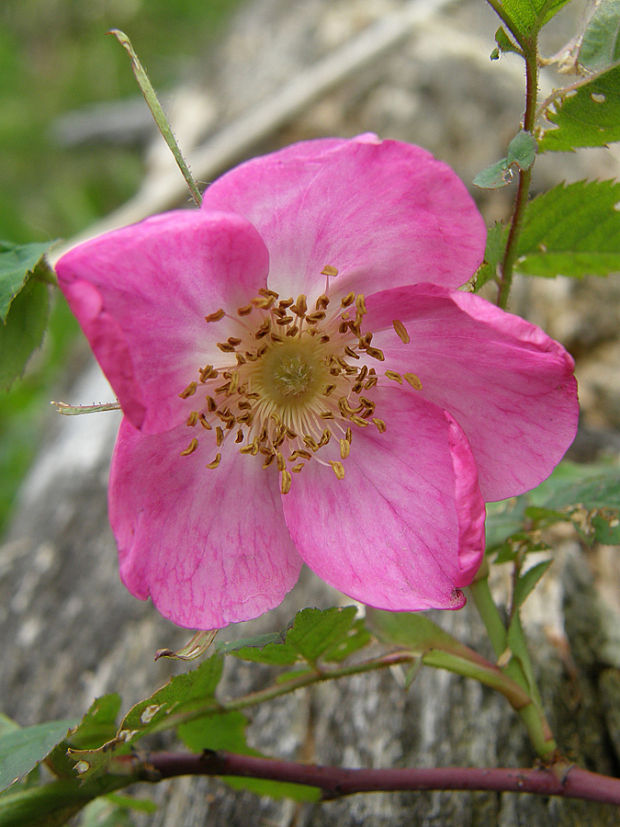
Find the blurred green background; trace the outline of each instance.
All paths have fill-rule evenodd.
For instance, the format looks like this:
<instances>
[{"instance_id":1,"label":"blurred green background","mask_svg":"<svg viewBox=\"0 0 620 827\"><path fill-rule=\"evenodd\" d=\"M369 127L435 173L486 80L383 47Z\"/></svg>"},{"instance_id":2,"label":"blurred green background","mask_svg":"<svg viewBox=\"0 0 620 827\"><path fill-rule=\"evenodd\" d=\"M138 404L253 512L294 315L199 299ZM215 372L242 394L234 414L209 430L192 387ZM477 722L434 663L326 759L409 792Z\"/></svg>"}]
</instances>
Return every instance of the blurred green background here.
<instances>
[{"instance_id":1,"label":"blurred green background","mask_svg":"<svg viewBox=\"0 0 620 827\"><path fill-rule=\"evenodd\" d=\"M21 243L69 237L121 204L136 191L143 171L141 145L92 143L66 147L57 139L54 127L62 115L94 104L140 96L126 54L114 37L105 35L110 28L120 28L129 35L157 90L163 92L193 73L221 26L242 0L0 0L0 239ZM16 382L9 393L0 395L0 534L6 526L18 486L39 445L39 431L55 386L68 362L78 329L63 300L56 295L44 347L30 362L23 380Z\"/></svg>"}]
</instances>

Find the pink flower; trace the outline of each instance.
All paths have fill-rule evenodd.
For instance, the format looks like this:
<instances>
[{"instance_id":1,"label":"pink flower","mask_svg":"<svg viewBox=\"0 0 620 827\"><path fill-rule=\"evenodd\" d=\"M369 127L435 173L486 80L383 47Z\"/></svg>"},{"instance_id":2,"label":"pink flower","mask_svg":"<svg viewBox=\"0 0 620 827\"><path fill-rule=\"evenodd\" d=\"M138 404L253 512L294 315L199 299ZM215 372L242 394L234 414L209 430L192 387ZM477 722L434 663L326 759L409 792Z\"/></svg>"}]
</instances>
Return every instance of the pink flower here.
<instances>
[{"instance_id":1,"label":"pink flower","mask_svg":"<svg viewBox=\"0 0 620 827\"><path fill-rule=\"evenodd\" d=\"M364 603L393 611L461 607L465 600L459 588L472 582L484 547L484 502L519 494L546 478L573 439L578 416L572 358L538 328L456 288L472 275L484 255L484 224L463 185L450 169L417 147L363 135L355 140L312 140L240 165L207 188L202 209L170 212L95 239L72 250L58 263L59 282L125 412L112 463L109 500L111 523L119 546L121 578L134 596L152 599L160 612L181 626L209 629L254 617L277 605L296 582L303 560L328 583Z\"/></svg>"}]
</instances>

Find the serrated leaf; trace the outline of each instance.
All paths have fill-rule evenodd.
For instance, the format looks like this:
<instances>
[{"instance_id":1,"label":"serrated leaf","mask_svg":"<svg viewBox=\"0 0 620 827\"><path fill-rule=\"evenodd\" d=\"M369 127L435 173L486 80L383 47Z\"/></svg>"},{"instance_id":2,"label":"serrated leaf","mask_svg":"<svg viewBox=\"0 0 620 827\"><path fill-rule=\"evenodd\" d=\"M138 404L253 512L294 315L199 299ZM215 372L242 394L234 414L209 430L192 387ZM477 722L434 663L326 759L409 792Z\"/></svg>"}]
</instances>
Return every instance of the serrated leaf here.
<instances>
[{"instance_id":1,"label":"serrated leaf","mask_svg":"<svg viewBox=\"0 0 620 827\"><path fill-rule=\"evenodd\" d=\"M0 325L0 390L7 390L15 380L22 374L33 351L41 344L47 323L49 304L48 287L44 284L31 279L12 301L5 323Z\"/></svg>"},{"instance_id":2,"label":"serrated leaf","mask_svg":"<svg viewBox=\"0 0 620 827\"><path fill-rule=\"evenodd\" d=\"M45 758L56 745L64 739L68 730L75 725L75 721L67 720L59 720L17 729L4 734L0 739L0 790L4 790L15 781L23 777Z\"/></svg>"},{"instance_id":3,"label":"serrated leaf","mask_svg":"<svg viewBox=\"0 0 620 827\"><path fill-rule=\"evenodd\" d=\"M70 749L69 754L82 778L92 777L113 767L115 761L129 754L135 742L148 734L174 726L173 715L179 714L191 708L199 701L206 706L211 702L216 710L215 691L222 675L223 659L220 655L213 655L193 671L172 677L167 684L148 698L134 705L124 717L114 738L107 742L97 749Z\"/></svg>"},{"instance_id":4,"label":"serrated leaf","mask_svg":"<svg viewBox=\"0 0 620 827\"><path fill-rule=\"evenodd\" d=\"M515 608L521 607L529 595L552 563L551 559L541 562L528 569L519 576L515 585L513 596L513 604Z\"/></svg>"},{"instance_id":5,"label":"serrated leaf","mask_svg":"<svg viewBox=\"0 0 620 827\"><path fill-rule=\"evenodd\" d=\"M585 69L592 71L602 71L620 61L620 0L599 0L588 22L582 37L577 59L579 64Z\"/></svg>"},{"instance_id":6,"label":"serrated leaf","mask_svg":"<svg viewBox=\"0 0 620 827\"><path fill-rule=\"evenodd\" d=\"M519 257L517 267L520 272L537 276L552 277L559 274L578 278L588 275L603 275L620 270L620 213L616 207L620 200L620 183L613 181L580 181L569 185L561 184L533 199L527 206L517 251Z\"/></svg>"},{"instance_id":7,"label":"serrated leaf","mask_svg":"<svg viewBox=\"0 0 620 827\"><path fill-rule=\"evenodd\" d=\"M555 111L547 109L546 118L556 126L546 130L539 141L539 151L571 151L575 148L603 146L609 143L620 140L620 65L617 65L581 86L571 94L566 96L555 104Z\"/></svg>"},{"instance_id":8,"label":"serrated leaf","mask_svg":"<svg viewBox=\"0 0 620 827\"><path fill-rule=\"evenodd\" d=\"M10 308L11 303L24 286L28 279L38 265L43 266L42 258L51 246L50 242L44 243L34 243L19 245L4 241L0 241L0 322L4 323Z\"/></svg>"},{"instance_id":9,"label":"serrated leaf","mask_svg":"<svg viewBox=\"0 0 620 827\"><path fill-rule=\"evenodd\" d=\"M486 168L477 174L473 180L473 184L480 188L489 189L495 189L504 187L511 183L514 177L514 174L508 163L507 158L504 158Z\"/></svg>"},{"instance_id":10,"label":"serrated leaf","mask_svg":"<svg viewBox=\"0 0 620 827\"><path fill-rule=\"evenodd\" d=\"M292 665L301 660L305 660L312 664L320 657L331 652L336 653L339 646L349 641L349 646L356 633L351 633L357 611L355 607L322 609L306 608L296 615L292 627L288 629L284 636L280 635L261 646L230 647L225 650L234 656L250 661L273 665ZM358 644L362 638L358 637L353 645Z\"/></svg>"},{"instance_id":11,"label":"serrated leaf","mask_svg":"<svg viewBox=\"0 0 620 827\"><path fill-rule=\"evenodd\" d=\"M215 714L198 719L178 727L178 735L188 748L195 752L201 752L206 749L215 751L224 750L244 755L263 756L260 752L252 748L247 744L245 732L248 722L243 712L234 710ZM267 795L274 798L282 798L286 797L299 801L317 801L320 797L320 789L310 786L256 779L222 776L222 780L235 789L247 789L258 795Z\"/></svg>"},{"instance_id":12,"label":"serrated leaf","mask_svg":"<svg viewBox=\"0 0 620 827\"><path fill-rule=\"evenodd\" d=\"M422 613L398 612L391 612L368 608L366 617L368 625L375 635L383 642L402 647L418 655L423 655L429 651L435 649L468 658L473 651L441 628Z\"/></svg>"},{"instance_id":13,"label":"serrated leaf","mask_svg":"<svg viewBox=\"0 0 620 827\"><path fill-rule=\"evenodd\" d=\"M533 35L559 11L570 0L502 0L501 5L503 11L510 23L510 28L519 39L528 39Z\"/></svg>"},{"instance_id":14,"label":"serrated leaf","mask_svg":"<svg viewBox=\"0 0 620 827\"><path fill-rule=\"evenodd\" d=\"M534 162L536 156L538 145L536 140L532 134L522 129L509 143L507 155L507 161L508 165L516 164L522 170L526 170L530 168Z\"/></svg>"}]
</instances>

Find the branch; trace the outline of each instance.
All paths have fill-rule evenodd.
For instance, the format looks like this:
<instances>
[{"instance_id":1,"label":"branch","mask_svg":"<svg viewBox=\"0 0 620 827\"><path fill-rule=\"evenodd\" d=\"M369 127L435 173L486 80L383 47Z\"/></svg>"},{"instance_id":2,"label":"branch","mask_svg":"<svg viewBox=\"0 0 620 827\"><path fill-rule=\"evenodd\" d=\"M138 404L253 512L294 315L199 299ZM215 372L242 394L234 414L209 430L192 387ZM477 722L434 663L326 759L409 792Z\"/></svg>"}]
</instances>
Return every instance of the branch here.
<instances>
[{"instance_id":1,"label":"branch","mask_svg":"<svg viewBox=\"0 0 620 827\"><path fill-rule=\"evenodd\" d=\"M156 781L183 775L219 775L258 778L313 786L322 789L324 800L330 800L357 793L400 791L444 790L514 792L579 799L620 805L620 780L568 765L557 765L552 768L488 768L459 767L390 769L353 769L314 765L222 752L205 751L202 755L164 752L150 754L144 766L145 780Z\"/></svg>"}]
</instances>

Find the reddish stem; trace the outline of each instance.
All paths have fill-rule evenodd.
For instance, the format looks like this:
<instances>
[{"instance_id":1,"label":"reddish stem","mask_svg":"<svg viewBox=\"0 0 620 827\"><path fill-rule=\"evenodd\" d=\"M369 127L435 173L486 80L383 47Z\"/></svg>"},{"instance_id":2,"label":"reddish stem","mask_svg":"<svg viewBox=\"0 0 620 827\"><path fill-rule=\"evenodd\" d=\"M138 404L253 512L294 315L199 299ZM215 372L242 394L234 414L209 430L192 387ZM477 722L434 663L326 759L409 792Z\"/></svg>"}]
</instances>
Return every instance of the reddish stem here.
<instances>
[{"instance_id":1,"label":"reddish stem","mask_svg":"<svg viewBox=\"0 0 620 827\"><path fill-rule=\"evenodd\" d=\"M258 778L313 786L321 789L325 801L360 792L440 790L505 791L580 799L620 805L620 780L588 771L572 765L557 765L553 768L496 768L484 769L465 767L386 769L352 769L314 765L235 754L223 751L215 752L207 751L201 755L162 752L151 754L146 765L146 778L153 781L183 775L222 775Z\"/></svg>"}]
</instances>

